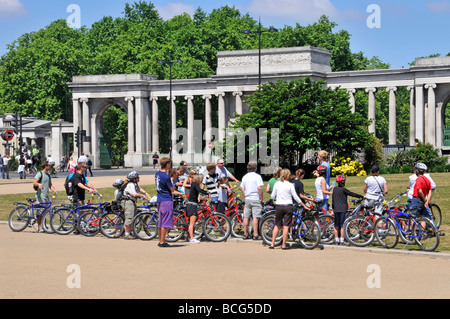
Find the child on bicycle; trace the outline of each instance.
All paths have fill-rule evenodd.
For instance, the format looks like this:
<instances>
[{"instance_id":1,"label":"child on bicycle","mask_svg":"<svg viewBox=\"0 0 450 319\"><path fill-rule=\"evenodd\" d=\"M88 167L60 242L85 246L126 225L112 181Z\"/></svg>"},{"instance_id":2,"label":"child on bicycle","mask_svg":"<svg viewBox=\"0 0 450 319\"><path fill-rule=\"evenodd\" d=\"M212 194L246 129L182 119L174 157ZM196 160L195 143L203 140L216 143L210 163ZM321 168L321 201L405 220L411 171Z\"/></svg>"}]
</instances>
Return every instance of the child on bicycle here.
<instances>
[{"instance_id":1,"label":"child on bicycle","mask_svg":"<svg viewBox=\"0 0 450 319\"><path fill-rule=\"evenodd\" d=\"M347 197L350 196L358 198L364 198L364 196L352 192L345 188L346 176L344 175L340 175L336 177L337 187L333 189L332 198L332 206L334 213L335 223L334 227L335 243L337 245L342 245L344 242L344 234L343 225L345 220L345 216L348 209L348 201Z\"/></svg>"}]
</instances>

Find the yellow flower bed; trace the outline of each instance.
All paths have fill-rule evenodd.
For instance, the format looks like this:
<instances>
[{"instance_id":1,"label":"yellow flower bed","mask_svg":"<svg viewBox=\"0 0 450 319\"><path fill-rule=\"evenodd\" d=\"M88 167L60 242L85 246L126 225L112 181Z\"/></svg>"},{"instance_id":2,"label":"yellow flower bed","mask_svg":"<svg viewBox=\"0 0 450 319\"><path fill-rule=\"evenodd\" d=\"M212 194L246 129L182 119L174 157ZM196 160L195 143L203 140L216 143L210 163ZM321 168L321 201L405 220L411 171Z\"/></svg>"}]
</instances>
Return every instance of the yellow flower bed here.
<instances>
[{"instance_id":1,"label":"yellow flower bed","mask_svg":"<svg viewBox=\"0 0 450 319\"><path fill-rule=\"evenodd\" d=\"M340 157L335 157L330 165L332 172L332 176L342 175L349 176L366 176L367 174L362 164L359 162L350 158Z\"/></svg>"}]
</instances>

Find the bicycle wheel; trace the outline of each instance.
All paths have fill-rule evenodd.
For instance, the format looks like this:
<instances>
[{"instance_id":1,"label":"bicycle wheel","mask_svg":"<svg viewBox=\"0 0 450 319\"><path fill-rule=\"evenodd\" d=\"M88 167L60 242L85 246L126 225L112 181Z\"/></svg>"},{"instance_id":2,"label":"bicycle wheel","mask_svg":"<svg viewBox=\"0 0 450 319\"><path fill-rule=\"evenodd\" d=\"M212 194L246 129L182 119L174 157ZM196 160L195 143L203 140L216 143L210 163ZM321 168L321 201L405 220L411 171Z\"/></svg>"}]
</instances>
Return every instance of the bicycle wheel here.
<instances>
[{"instance_id":1,"label":"bicycle wheel","mask_svg":"<svg viewBox=\"0 0 450 319\"><path fill-rule=\"evenodd\" d=\"M427 251L434 251L439 245L440 239L439 232L437 228L429 218L421 217L417 217L413 223L412 228L412 234L415 234L414 238L416 242L422 250Z\"/></svg>"},{"instance_id":2,"label":"bicycle wheel","mask_svg":"<svg viewBox=\"0 0 450 319\"><path fill-rule=\"evenodd\" d=\"M318 222L311 218L307 218L302 221L297 230L297 235L299 239L299 243L306 249L312 249L316 248L319 244L321 237L321 231L320 226Z\"/></svg>"},{"instance_id":3,"label":"bicycle wheel","mask_svg":"<svg viewBox=\"0 0 450 319\"><path fill-rule=\"evenodd\" d=\"M16 206L10 213L8 221L8 224L11 230L15 232L19 232L24 230L28 225L30 221L31 217L31 213L30 208L24 205L19 205L21 206Z\"/></svg>"},{"instance_id":4,"label":"bicycle wheel","mask_svg":"<svg viewBox=\"0 0 450 319\"><path fill-rule=\"evenodd\" d=\"M347 241L351 244L358 247L364 247L370 245L373 241L375 237L374 232L374 225L372 220L370 216L365 216L359 215L350 218L344 225L344 236Z\"/></svg>"},{"instance_id":5,"label":"bicycle wheel","mask_svg":"<svg viewBox=\"0 0 450 319\"><path fill-rule=\"evenodd\" d=\"M399 238L397 226L396 226L394 221L390 218L384 216L379 218L375 222L374 228L375 236L377 240L383 247L388 248L393 248L397 245Z\"/></svg>"},{"instance_id":6,"label":"bicycle wheel","mask_svg":"<svg viewBox=\"0 0 450 319\"><path fill-rule=\"evenodd\" d=\"M116 212L112 212L103 215L100 220L100 231L105 237L110 238L117 238L121 237L124 232L124 218L122 214Z\"/></svg>"},{"instance_id":7,"label":"bicycle wheel","mask_svg":"<svg viewBox=\"0 0 450 319\"><path fill-rule=\"evenodd\" d=\"M183 219L184 216L181 214L174 214L174 227L169 229L168 234L168 235L165 240L167 242L175 242L181 239L185 234L187 230L187 226Z\"/></svg>"},{"instance_id":8,"label":"bicycle wheel","mask_svg":"<svg viewBox=\"0 0 450 319\"><path fill-rule=\"evenodd\" d=\"M46 233L53 234L54 232L51 227L50 223L51 217L53 213L53 210L49 211L46 211L42 217L41 218L41 224L42 228L45 232Z\"/></svg>"},{"instance_id":9,"label":"bicycle wheel","mask_svg":"<svg viewBox=\"0 0 450 319\"><path fill-rule=\"evenodd\" d=\"M83 235L88 237L92 237L97 235L100 231L100 218L99 213L98 213L93 209L85 209L80 213L82 214L78 220L77 227L78 231Z\"/></svg>"},{"instance_id":10,"label":"bicycle wheel","mask_svg":"<svg viewBox=\"0 0 450 319\"><path fill-rule=\"evenodd\" d=\"M76 229L78 221L78 215L76 210L72 211L71 209L67 208L60 208L55 210L51 217L50 222L51 227L54 232L61 235L67 235L71 233Z\"/></svg>"},{"instance_id":11,"label":"bicycle wheel","mask_svg":"<svg viewBox=\"0 0 450 319\"><path fill-rule=\"evenodd\" d=\"M436 227L439 229L441 225L442 221L442 215L441 210L439 206L433 203L430 203L429 207L431 214L431 216L434 222Z\"/></svg>"},{"instance_id":12,"label":"bicycle wheel","mask_svg":"<svg viewBox=\"0 0 450 319\"><path fill-rule=\"evenodd\" d=\"M411 231L410 220L408 217L404 216L398 216L394 218L396 218L398 223L397 225L400 228L398 233L399 233L400 240L407 245L412 245L416 244L416 242L412 235L411 237L412 232Z\"/></svg>"},{"instance_id":13,"label":"bicycle wheel","mask_svg":"<svg viewBox=\"0 0 450 319\"><path fill-rule=\"evenodd\" d=\"M239 212L233 214L230 219L231 219L232 226L231 233L233 237L239 238L243 238L244 236L243 217L243 211L237 211Z\"/></svg>"},{"instance_id":14,"label":"bicycle wheel","mask_svg":"<svg viewBox=\"0 0 450 319\"><path fill-rule=\"evenodd\" d=\"M321 215L317 217L317 222L318 222L321 229L320 243L325 244L332 243L335 237L334 230L334 216L330 215Z\"/></svg>"},{"instance_id":15,"label":"bicycle wheel","mask_svg":"<svg viewBox=\"0 0 450 319\"><path fill-rule=\"evenodd\" d=\"M260 233L263 239L264 244L268 245L272 245L272 241L273 231L275 224L275 219L274 215L267 215L266 217L262 219L260 230L261 231ZM274 246L278 246L281 245L282 241L283 228L281 226L280 228L276 238Z\"/></svg>"},{"instance_id":16,"label":"bicycle wheel","mask_svg":"<svg viewBox=\"0 0 450 319\"><path fill-rule=\"evenodd\" d=\"M150 240L155 238L158 234L158 227L157 229L158 221L158 213L155 211L149 211L147 212L139 213L133 220L133 227L134 233L136 237L142 240Z\"/></svg>"},{"instance_id":17,"label":"bicycle wheel","mask_svg":"<svg viewBox=\"0 0 450 319\"><path fill-rule=\"evenodd\" d=\"M207 239L216 242L221 242L226 240L230 236L232 227L231 226L231 222L229 218L225 215L221 213L215 213L214 215L210 214L203 222L203 233Z\"/></svg>"}]
</instances>

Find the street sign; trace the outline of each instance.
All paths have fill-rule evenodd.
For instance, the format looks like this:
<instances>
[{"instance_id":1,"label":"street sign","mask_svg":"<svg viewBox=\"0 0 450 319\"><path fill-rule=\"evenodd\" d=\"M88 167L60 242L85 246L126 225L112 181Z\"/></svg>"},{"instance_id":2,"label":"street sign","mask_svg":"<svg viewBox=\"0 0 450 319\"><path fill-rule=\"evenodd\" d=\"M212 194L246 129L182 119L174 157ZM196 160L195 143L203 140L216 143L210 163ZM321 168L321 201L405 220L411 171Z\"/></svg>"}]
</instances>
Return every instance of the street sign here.
<instances>
[{"instance_id":1,"label":"street sign","mask_svg":"<svg viewBox=\"0 0 450 319\"><path fill-rule=\"evenodd\" d=\"M212 151L213 145L213 144L211 141L209 144L209 147Z\"/></svg>"},{"instance_id":2,"label":"street sign","mask_svg":"<svg viewBox=\"0 0 450 319\"><path fill-rule=\"evenodd\" d=\"M14 132L10 130L9 130L5 131L5 132L2 137L5 139L3 140L10 141L14 138Z\"/></svg>"}]
</instances>

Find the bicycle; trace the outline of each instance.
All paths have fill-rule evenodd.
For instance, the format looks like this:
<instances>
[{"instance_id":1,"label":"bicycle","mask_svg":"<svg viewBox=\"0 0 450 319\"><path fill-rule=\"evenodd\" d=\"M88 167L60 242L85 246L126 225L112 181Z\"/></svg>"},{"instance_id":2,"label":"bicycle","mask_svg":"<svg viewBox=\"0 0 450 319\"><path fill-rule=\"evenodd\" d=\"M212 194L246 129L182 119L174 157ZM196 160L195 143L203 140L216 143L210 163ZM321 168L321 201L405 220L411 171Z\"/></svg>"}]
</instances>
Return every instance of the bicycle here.
<instances>
[{"instance_id":1,"label":"bicycle","mask_svg":"<svg viewBox=\"0 0 450 319\"><path fill-rule=\"evenodd\" d=\"M93 236L98 234L99 228L98 216L95 212L99 209L103 210L103 204L101 202L93 204L89 202L87 204L78 206L67 205L54 211L51 217L50 224L54 232L61 235L67 235L78 229L80 233L86 236ZM98 193L92 193L91 197L98 195L99 198L103 197ZM82 218L84 219L80 222Z\"/></svg>"},{"instance_id":2,"label":"bicycle","mask_svg":"<svg viewBox=\"0 0 450 319\"><path fill-rule=\"evenodd\" d=\"M353 204L357 204L356 208L352 210L350 215L345 221L343 226L344 232L344 237L346 241L355 246L360 247L364 247L370 245L373 241L375 237L374 234L374 225L377 217L381 216L373 211L373 206L369 206L362 204L363 199L359 199L357 200L352 200Z\"/></svg>"},{"instance_id":3,"label":"bicycle","mask_svg":"<svg viewBox=\"0 0 450 319\"><path fill-rule=\"evenodd\" d=\"M38 200L34 199L26 199L28 203L15 202L14 204L15 206L9 215L8 224L11 230L15 232L21 232L29 226L33 227L40 218L41 220L41 226L45 233L53 233L52 229L49 226L47 221L46 214L51 216L51 212L56 208L52 207L52 202L42 203L34 203ZM56 196L53 196L53 199L56 199Z\"/></svg>"},{"instance_id":4,"label":"bicycle","mask_svg":"<svg viewBox=\"0 0 450 319\"><path fill-rule=\"evenodd\" d=\"M212 213L214 209L204 198L203 200L203 204L199 206L202 207L198 213L198 218L194 227L195 238L198 239L204 235L209 240L215 242L221 242L227 240L231 233L231 221L225 214L219 213ZM177 209L174 213L174 227L169 230L166 240L168 242L175 242L181 239L188 231L189 220L184 205L177 208Z\"/></svg>"},{"instance_id":5,"label":"bicycle","mask_svg":"<svg viewBox=\"0 0 450 319\"><path fill-rule=\"evenodd\" d=\"M421 216L416 217L403 211L387 209L386 216L379 217L376 221L374 227L374 231L378 242L385 248L394 248L399 241L400 233L410 242L414 241L423 251L434 251L438 246L440 241L439 236L439 232L437 228L429 218ZM406 228L400 223L398 219L399 215L407 221Z\"/></svg>"},{"instance_id":6,"label":"bicycle","mask_svg":"<svg viewBox=\"0 0 450 319\"><path fill-rule=\"evenodd\" d=\"M142 240L151 240L155 238L158 234L158 213L154 207L156 206L153 203L147 202L147 205L139 206L137 209L137 213L133 220L132 225L132 229L136 237Z\"/></svg>"},{"instance_id":7,"label":"bicycle","mask_svg":"<svg viewBox=\"0 0 450 319\"><path fill-rule=\"evenodd\" d=\"M319 244L321 236L321 231L319 223L307 213L304 213L304 208L295 203L293 213L292 224L290 227L290 238L299 243L306 249L315 249ZM271 214L266 216L262 221L261 232L264 244L270 246L272 243L273 230L275 225L275 216ZM275 241L275 246L279 246L282 242L283 228L280 228Z\"/></svg>"}]
</instances>

